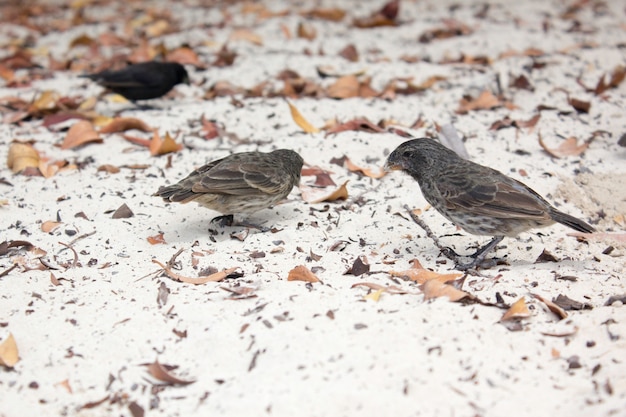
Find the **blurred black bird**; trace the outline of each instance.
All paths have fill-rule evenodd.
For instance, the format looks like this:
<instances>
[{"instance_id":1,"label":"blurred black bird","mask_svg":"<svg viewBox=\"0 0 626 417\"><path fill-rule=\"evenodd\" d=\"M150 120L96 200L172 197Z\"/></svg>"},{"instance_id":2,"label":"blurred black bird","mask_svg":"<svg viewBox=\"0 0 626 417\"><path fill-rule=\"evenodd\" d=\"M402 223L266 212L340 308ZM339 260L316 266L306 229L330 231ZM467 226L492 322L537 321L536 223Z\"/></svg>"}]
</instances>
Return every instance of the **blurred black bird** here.
<instances>
[{"instance_id":1,"label":"blurred black bird","mask_svg":"<svg viewBox=\"0 0 626 417\"><path fill-rule=\"evenodd\" d=\"M299 154L292 150L279 149L268 153L256 152L236 153L209 163L195 170L178 183L160 188L153 196L163 197L164 201L186 203L191 201L224 214L212 220L220 219L232 225L233 214L248 214L271 206L286 198L294 186L299 185L303 160Z\"/></svg>"},{"instance_id":2,"label":"blurred black bird","mask_svg":"<svg viewBox=\"0 0 626 417\"><path fill-rule=\"evenodd\" d=\"M88 78L111 91L121 95L131 101L152 99L160 97L169 92L175 85L183 83L189 84L189 80L187 71L181 64L172 62L162 62L150 61L131 65L119 70L113 71L107 70L92 74L83 75L82 77Z\"/></svg>"},{"instance_id":3,"label":"blurred black bird","mask_svg":"<svg viewBox=\"0 0 626 417\"><path fill-rule=\"evenodd\" d=\"M424 138L410 140L397 147L389 156L385 165L385 170L403 170L417 181L426 200L445 217L470 234L495 236L490 242L471 256L475 258L473 262L461 265L458 261L459 255L449 250L459 269L463 270L480 266L488 252L494 248L505 236L513 237L529 229L548 226L557 222L583 233L591 233L595 231L593 227L583 221L556 209L538 194L524 184L493 169L459 157L456 153L434 140Z\"/></svg>"}]
</instances>

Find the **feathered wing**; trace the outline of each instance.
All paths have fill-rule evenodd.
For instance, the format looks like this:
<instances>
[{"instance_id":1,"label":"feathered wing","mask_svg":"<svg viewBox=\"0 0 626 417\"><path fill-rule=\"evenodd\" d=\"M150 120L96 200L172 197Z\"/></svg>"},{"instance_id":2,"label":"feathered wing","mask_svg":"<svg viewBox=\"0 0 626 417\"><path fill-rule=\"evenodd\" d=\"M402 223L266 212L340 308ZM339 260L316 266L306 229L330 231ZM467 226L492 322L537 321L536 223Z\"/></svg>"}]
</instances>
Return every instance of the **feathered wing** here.
<instances>
[{"instance_id":1,"label":"feathered wing","mask_svg":"<svg viewBox=\"0 0 626 417\"><path fill-rule=\"evenodd\" d=\"M250 196L267 194L274 195L284 191L285 185L281 178L277 173L276 167L261 161L257 163L247 162L242 162L238 160L223 160L202 174L198 181L192 187L193 192L200 193L222 194L229 195L241 195Z\"/></svg>"},{"instance_id":2,"label":"feathered wing","mask_svg":"<svg viewBox=\"0 0 626 417\"><path fill-rule=\"evenodd\" d=\"M473 214L499 218L540 221L550 221L548 210L550 206L543 198L525 185L498 172L485 167L478 166L476 172L468 173L465 169L460 172L452 167L437 183L437 188L444 197L451 210L456 206L471 210ZM480 178L480 184L471 181L471 177Z\"/></svg>"}]
</instances>

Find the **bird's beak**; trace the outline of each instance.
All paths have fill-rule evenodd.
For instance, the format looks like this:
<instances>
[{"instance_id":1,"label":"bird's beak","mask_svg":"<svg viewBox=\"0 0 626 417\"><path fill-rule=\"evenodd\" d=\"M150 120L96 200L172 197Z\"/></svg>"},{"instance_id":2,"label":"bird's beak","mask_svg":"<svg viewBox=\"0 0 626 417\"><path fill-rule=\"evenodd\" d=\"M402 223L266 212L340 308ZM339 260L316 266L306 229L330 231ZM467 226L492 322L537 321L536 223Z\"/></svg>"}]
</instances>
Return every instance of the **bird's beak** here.
<instances>
[{"instance_id":1,"label":"bird's beak","mask_svg":"<svg viewBox=\"0 0 626 417\"><path fill-rule=\"evenodd\" d=\"M399 165L389 161L390 160L388 160L383 167L384 171L389 172L396 170L402 170L402 167Z\"/></svg>"}]
</instances>

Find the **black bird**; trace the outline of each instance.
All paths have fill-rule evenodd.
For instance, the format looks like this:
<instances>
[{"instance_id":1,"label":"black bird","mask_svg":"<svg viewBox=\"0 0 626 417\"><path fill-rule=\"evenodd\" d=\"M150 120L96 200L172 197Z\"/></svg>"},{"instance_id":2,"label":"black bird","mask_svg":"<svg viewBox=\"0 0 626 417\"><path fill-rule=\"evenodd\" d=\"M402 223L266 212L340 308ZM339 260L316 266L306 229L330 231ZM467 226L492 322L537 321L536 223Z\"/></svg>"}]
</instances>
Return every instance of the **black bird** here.
<instances>
[{"instance_id":1,"label":"black bird","mask_svg":"<svg viewBox=\"0 0 626 417\"><path fill-rule=\"evenodd\" d=\"M92 74L83 75L82 77L88 78L96 82L100 85L122 96L131 101L152 99L160 97L169 92L175 85L183 83L189 84L188 73L181 64L172 62L162 62L150 61L131 65L119 70L114 71L108 70Z\"/></svg>"},{"instance_id":2,"label":"black bird","mask_svg":"<svg viewBox=\"0 0 626 417\"><path fill-rule=\"evenodd\" d=\"M226 215L214 219L226 220L226 224L232 224L234 214L248 214L271 206L286 198L294 186L299 184L303 162L302 157L294 151L286 149L279 149L268 153L256 152L236 153L221 159L213 161L195 170L176 184L160 187L154 196L162 197L165 201L185 203L194 201L203 206Z\"/></svg>"},{"instance_id":3,"label":"black bird","mask_svg":"<svg viewBox=\"0 0 626 417\"><path fill-rule=\"evenodd\" d=\"M480 265L488 251L492 250L505 236L513 237L529 229L548 226L557 222L584 233L591 233L595 231L593 227L583 221L556 209L528 186L493 169L462 158L452 151L433 139L411 139L397 147L389 156L385 166L386 170L403 170L417 181L426 200L445 217L469 233L473 234L494 236L492 240L473 255L475 261L464 265L457 263L458 269L469 269ZM459 257L452 250L455 259Z\"/></svg>"}]
</instances>

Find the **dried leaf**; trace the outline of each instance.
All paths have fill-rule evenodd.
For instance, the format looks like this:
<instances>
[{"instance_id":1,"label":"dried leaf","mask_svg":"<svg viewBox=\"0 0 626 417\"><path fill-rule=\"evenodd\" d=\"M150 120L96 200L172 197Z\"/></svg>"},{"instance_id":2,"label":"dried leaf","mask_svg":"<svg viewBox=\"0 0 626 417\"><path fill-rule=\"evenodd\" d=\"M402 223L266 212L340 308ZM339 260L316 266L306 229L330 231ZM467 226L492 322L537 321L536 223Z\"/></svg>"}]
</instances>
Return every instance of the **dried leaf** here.
<instances>
[{"instance_id":1,"label":"dried leaf","mask_svg":"<svg viewBox=\"0 0 626 417\"><path fill-rule=\"evenodd\" d=\"M486 110L501 106L503 105L503 102L489 91L485 89L478 97L474 99L463 97L460 101L459 106L455 113L461 114L465 114L471 111L478 110Z\"/></svg>"},{"instance_id":2,"label":"dried leaf","mask_svg":"<svg viewBox=\"0 0 626 417\"><path fill-rule=\"evenodd\" d=\"M558 147L554 148L550 148L544 141L541 134L539 133L538 138L540 146L550 155L557 158L561 158L569 156L578 156L582 154L589 146L589 142L584 142L579 145L577 138L571 137L562 142Z\"/></svg>"},{"instance_id":3,"label":"dried leaf","mask_svg":"<svg viewBox=\"0 0 626 417\"><path fill-rule=\"evenodd\" d=\"M373 133L385 133L386 130L365 118L356 118L344 123L334 125L330 126L326 129L326 134L327 136L345 131L363 131Z\"/></svg>"},{"instance_id":4,"label":"dried leaf","mask_svg":"<svg viewBox=\"0 0 626 417\"><path fill-rule=\"evenodd\" d=\"M165 134L165 136L162 140L161 138L156 130L155 130L149 147L151 156L162 155L169 153L178 152L183 148L183 144L177 144L167 131Z\"/></svg>"},{"instance_id":5,"label":"dried leaf","mask_svg":"<svg viewBox=\"0 0 626 417\"><path fill-rule=\"evenodd\" d=\"M614 241L622 243L626 243L626 233L617 233L595 232L590 234L579 232L570 232L566 235L586 240L599 241L607 242Z\"/></svg>"},{"instance_id":6,"label":"dried leaf","mask_svg":"<svg viewBox=\"0 0 626 417\"><path fill-rule=\"evenodd\" d=\"M370 266L365 256L360 256L355 259L352 266L343 274L346 275L350 275L359 276L370 271Z\"/></svg>"},{"instance_id":7,"label":"dried leaf","mask_svg":"<svg viewBox=\"0 0 626 417\"><path fill-rule=\"evenodd\" d=\"M454 302L459 301L469 296L469 294L463 291L458 289L451 285L446 284L442 282L438 279L429 279L419 286L424 295L425 300L442 297L448 297L450 301Z\"/></svg>"},{"instance_id":8,"label":"dried leaf","mask_svg":"<svg viewBox=\"0 0 626 417\"><path fill-rule=\"evenodd\" d=\"M553 302L549 300L546 299L538 294L532 294L532 296L545 304L551 312L558 316L560 320L567 318L568 316L567 312L562 308Z\"/></svg>"},{"instance_id":9,"label":"dried leaf","mask_svg":"<svg viewBox=\"0 0 626 417\"><path fill-rule=\"evenodd\" d=\"M303 38L308 40L312 40L316 38L317 34L317 32L314 26L307 22L299 22L297 28L297 35L299 38Z\"/></svg>"},{"instance_id":10,"label":"dried leaf","mask_svg":"<svg viewBox=\"0 0 626 417\"><path fill-rule=\"evenodd\" d=\"M398 287L394 286L383 286L379 284L366 282L360 282L352 285L351 288L359 287L362 286L376 291L381 290L385 292L392 294L407 294L408 292Z\"/></svg>"},{"instance_id":11,"label":"dried leaf","mask_svg":"<svg viewBox=\"0 0 626 417\"><path fill-rule=\"evenodd\" d=\"M107 164L106 164L98 167L97 171L100 172L106 172L110 174L115 174L120 172L121 171L120 168L113 165Z\"/></svg>"},{"instance_id":12,"label":"dried leaf","mask_svg":"<svg viewBox=\"0 0 626 417\"><path fill-rule=\"evenodd\" d=\"M354 44L349 44L340 51L339 54L342 57L351 62L357 62L359 59L359 55L357 50Z\"/></svg>"},{"instance_id":13,"label":"dried leaf","mask_svg":"<svg viewBox=\"0 0 626 417\"><path fill-rule=\"evenodd\" d=\"M524 297L522 297L516 301L503 315L499 321L502 322L510 320L519 319L530 317L530 312L526 304Z\"/></svg>"},{"instance_id":14,"label":"dried leaf","mask_svg":"<svg viewBox=\"0 0 626 417\"><path fill-rule=\"evenodd\" d=\"M582 113L589 113L590 108L591 104L589 101L584 101L579 99L573 98L568 98L568 102L577 112Z\"/></svg>"},{"instance_id":15,"label":"dried leaf","mask_svg":"<svg viewBox=\"0 0 626 417\"><path fill-rule=\"evenodd\" d=\"M126 203L124 203L113 213L112 218L115 219L130 218L134 216L134 214L131 209L130 209Z\"/></svg>"},{"instance_id":16,"label":"dried leaf","mask_svg":"<svg viewBox=\"0 0 626 417\"><path fill-rule=\"evenodd\" d=\"M302 115L297 108L288 101L287 102L290 109L291 115L295 123L307 133L318 133L319 129L310 124Z\"/></svg>"},{"instance_id":17,"label":"dried leaf","mask_svg":"<svg viewBox=\"0 0 626 417\"><path fill-rule=\"evenodd\" d=\"M122 132L135 129L145 132L149 132L154 130L146 124L146 123L139 119L131 117L116 117L107 124L100 129L100 133L115 133Z\"/></svg>"},{"instance_id":18,"label":"dried leaf","mask_svg":"<svg viewBox=\"0 0 626 417\"><path fill-rule=\"evenodd\" d=\"M263 42L262 37L254 33L248 29L238 29L233 31L229 37L229 41L234 41L243 40L251 43L258 46L262 46Z\"/></svg>"},{"instance_id":19,"label":"dried leaf","mask_svg":"<svg viewBox=\"0 0 626 417\"><path fill-rule=\"evenodd\" d=\"M97 132L96 132L92 123L86 120L80 120L71 126L61 145L61 149L69 149L90 143L102 143L103 141Z\"/></svg>"},{"instance_id":20,"label":"dried leaf","mask_svg":"<svg viewBox=\"0 0 626 417\"><path fill-rule=\"evenodd\" d=\"M196 285L204 284L208 282L216 282L221 281L238 269L238 267L229 268L220 272L217 272L207 276L199 278L186 277L176 273L172 269L158 261L153 258L152 262L158 264L166 273L169 277L178 281Z\"/></svg>"},{"instance_id":21,"label":"dried leaf","mask_svg":"<svg viewBox=\"0 0 626 417\"><path fill-rule=\"evenodd\" d=\"M335 7L333 8L317 8L301 13L302 16L309 18L315 18L337 22L342 21L346 14L345 10Z\"/></svg>"},{"instance_id":22,"label":"dried leaf","mask_svg":"<svg viewBox=\"0 0 626 417\"><path fill-rule=\"evenodd\" d=\"M63 224L62 222L52 221L44 221L41 226L41 230L45 233L51 233L61 225Z\"/></svg>"},{"instance_id":23,"label":"dried leaf","mask_svg":"<svg viewBox=\"0 0 626 417\"><path fill-rule=\"evenodd\" d=\"M360 84L358 78L354 75L347 75L339 78L331 85L327 88L326 93L329 97L338 99L342 99L355 97L359 97L359 90Z\"/></svg>"},{"instance_id":24,"label":"dried leaf","mask_svg":"<svg viewBox=\"0 0 626 417\"><path fill-rule=\"evenodd\" d=\"M157 361L148 365L147 364L148 371L154 378L169 385L187 385L195 382L195 380L184 380L177 377L170 372L165 366L161 364Z\"/></svg>"},{"instance_id":25,"label":"dried leaf","mask_svg":"<svg viewBox=\"0 0 626 417\"><path fill-rule=\"evenodd\" d=\"M164 234L165 233L161 232L156 235L150 236L147 238L148 242L152 245L161 244L166 244L166 242L164 238Z\"/></svg>"},{"instance_id":26,"label":"dried leaf","mask_svg":"<svg viewBox=\"0 0 626 417\"><path fill-rule=\"evenodd\" d=\"M304 265L300 265L289 271L288 276L288 281L302 281L311 283L315 283L320 282L319 278Z\"/></svg>"},{"instance_id":27,"label":"dried leaf","mask_svg":"<svg viewBox=\"0 0 626 417\"><path fill-rule=\"evenodd\" d=\"M430 280L437 280L443 283L455 280L463 275L462 273L455 273L443 274L423 268L420 262L416 259L414 259L411 269L403 271L390 271L389 274L394 277L398 277L403 279L407 279L422 284Z\"/></svg>"},{"instance_id":28,"label":"dried leaf","mask_svg":"<svg viewBox=\"0 0 626 417\"><path fill-rule=\"evenodd\" d=\"M376 302L378 302L380 298L381 294L385 291L383 289L379 289L375 291L373 291L363 297L364 300L370 300Z\"/></svg>"},{"instance_id":29,"label":"dried leaf","mask_svg":"<svg viewBox=\"0 0 626 417\"><path fill-rule=\"evenodd\" d=\"M0 345L0 365L11 368L19 361L19 355L17 345L13 336L10 332L7 337Z\"/></svg>"},{"instance_id":30,"label":"dried leaf","mask_svg":"<svg viewBox=\"0 0 626 417\"><path fill-rule=\"evenodd\" d=\"M364 175L371 178L378 179L384 177L387 173L384 169L378 168L375 172L373 169L361 167L353 163L350 159L346 157L344 162L345 166L349 171L354 172L360 172Z\"/></svg>"},{"instance_id":31,"label":"dried leaf","mask_svg":"<svg viewBox=\"0 0 626 417\"><path fill-rule=\"evenodd\" d=\"M311 203L330 202L338 200L344 200L348 198L348 194L347 187L348 179L343 184L329 194L325 195L321 197L317 197L319 194L319 189L315 189L310 187L301 186L302 197L305 202Z\"/></svg>"},{"instance_id":32,"label":"dried leaf","mask_svg":"<svg viewBox=\"0 0 626 417\"><path fill-rule=\"evenodd\" d=\"M8 168L14 173L18 173L28 168L36 168L38 169L40 161L40 156L38 151L28 144L19 142L14 142L10 144L7 160Z\"/></svg>"},{"instance_id":33,"label":"dried leaf","mask_svg":"<svg viewBox=\"0 0 626 417\"><path fill-rule=\"evenodd\" d=\"M205 66L199 58L198 54L189 47L183 46L168 52L165 58L166 61L171 62L175 62L179 63L183 65L191 65L197 68L204 68Z\"/></svg>"}]
</instances>

